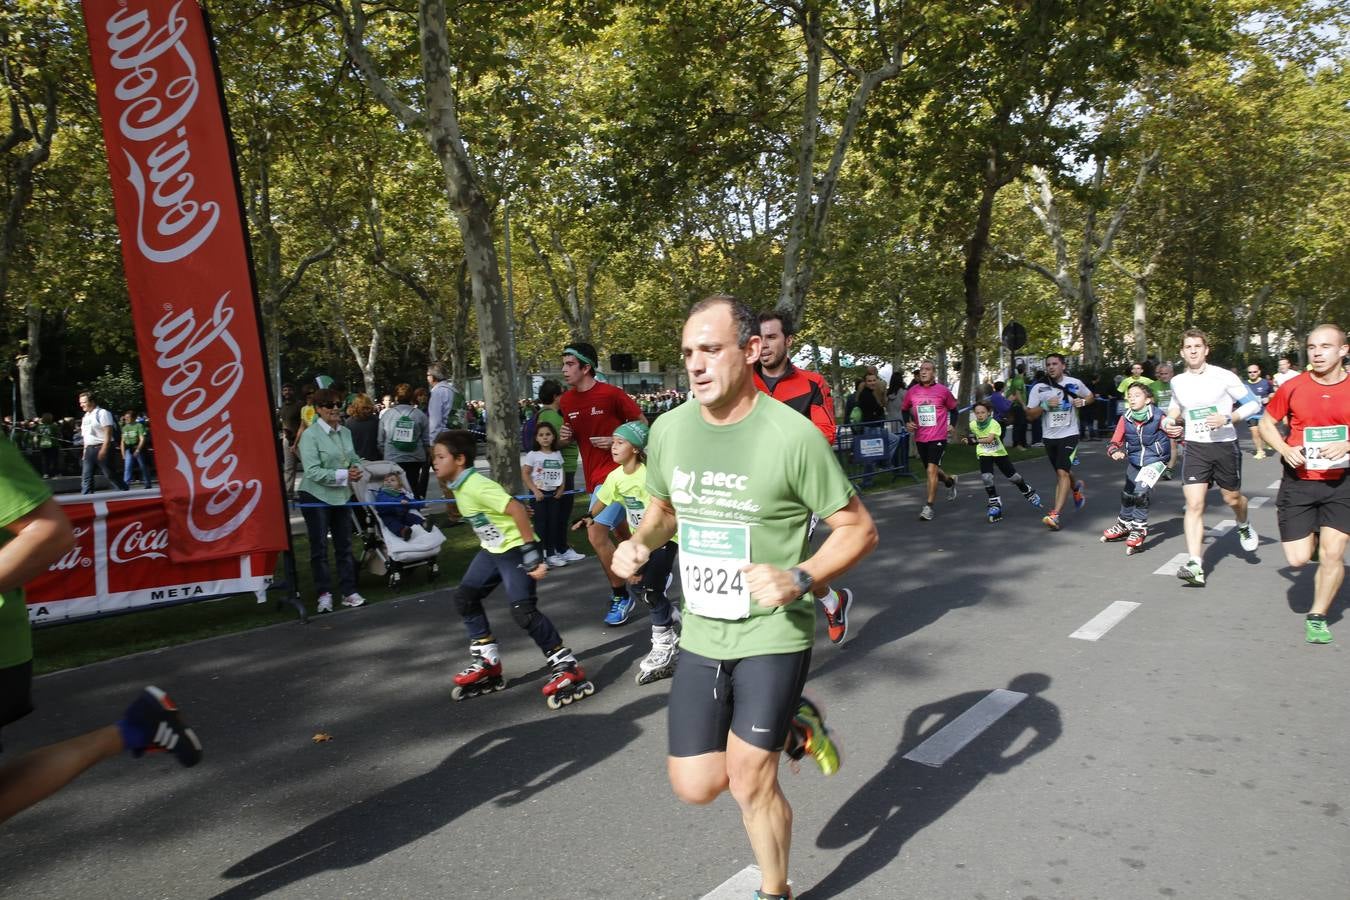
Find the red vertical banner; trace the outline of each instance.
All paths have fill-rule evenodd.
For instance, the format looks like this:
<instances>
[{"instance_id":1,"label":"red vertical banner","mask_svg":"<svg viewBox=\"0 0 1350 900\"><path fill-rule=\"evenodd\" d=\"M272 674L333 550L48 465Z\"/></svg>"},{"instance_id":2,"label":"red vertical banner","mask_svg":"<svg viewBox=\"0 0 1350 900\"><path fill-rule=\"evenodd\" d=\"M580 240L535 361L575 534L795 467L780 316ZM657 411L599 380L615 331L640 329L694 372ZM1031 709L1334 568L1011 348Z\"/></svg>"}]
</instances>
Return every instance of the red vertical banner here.
<instances>
[{"instance_id":1,"label":"red vertical banner","mask_svg":"<svg viewBox=\"0 0 1350 900\"><path fill-rule=\"evenodd\" d=\"M205 560L288 547L259 319L218 78L202 11L192 0L86 0L83 4L148 411L154 430L163 500L168 522L168 556L173 561Z\"/></svg>"}]
</instances>

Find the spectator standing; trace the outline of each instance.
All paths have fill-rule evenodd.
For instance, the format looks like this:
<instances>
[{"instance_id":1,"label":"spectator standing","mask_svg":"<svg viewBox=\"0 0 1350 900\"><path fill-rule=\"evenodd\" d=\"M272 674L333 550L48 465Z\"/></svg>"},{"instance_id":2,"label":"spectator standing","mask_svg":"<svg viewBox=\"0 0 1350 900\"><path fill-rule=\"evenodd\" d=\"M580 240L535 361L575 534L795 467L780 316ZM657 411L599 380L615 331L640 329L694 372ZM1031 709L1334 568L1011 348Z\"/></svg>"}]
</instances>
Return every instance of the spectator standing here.
<instances>
[{"instance_id":1,"label":"spectator standing","mask_svg":"<svg viewBox=\"0 0 1350 900\"><path fill-rule=\"evenodd\" d=\"M563 535L563 540L556 549L558 558L564 562L584 561L585 557L565 542L575 502L576 474L578 470L579 454L577 445L573 442L561 447L563 463L564 492L556 501L550 511L554 518L548 525L548 534ZM563 421L560 404L564 386L554 379L546 379L540 386L538 397L540 408L538 416L538 424L548 423L553 426L556 434L561 435Z\"/></svg>"},{"instance_id":2,"label":"spectator standing","mask_svg":"<svg viewBox=\"0 0 1350 900\"><path fill-rule=\"evenodd\" d=\"M36 438L39 455L41 474L44 479L56 477L60 474L59 451L61 439L60 429L51 413L44 413L41 418L36 428Z\"/></svg>"},{"instance_id":3,"label":"spectator standing","mask_svg":"<svg viewBox=\"0 0 1350 900\"><path fill-rule=\"evenodd\" d=\"M1012 406L1011 412L1013 448L1027 449L1027 430L1028 422L1025 410L1027 395L1027 384L1025 374L1025 363L1019 362L1015 367L1012 377L1008 381L1005 395Z\"/></svg>"},{"instance_id":4,"label":"spectator standing","mask_svg":"<svg viewBox=\"0 0 1350 900\"><path fill-rule=\"evenodd\" d=\"M426 374L429 389L427 414L430 423L426 442L428 447L442 431L461 428L460 411L463 406L463 398L460 392L447 378L447 374L443 364L436 362L428 366Z\"/></svg>"},{"instance_id":5,"label":"spectator standing","mask_svg":"<svg viewBox=\"0 0 1350 900\"><path fill-rule=\"evenodd\" d=\"M98 406L96 399L89 391L79 394L79 403L84 415L81 423L82 451L82 494L93 494L95 489L96 468L100 470L116 490L124 491L128 488L117 471L115 463L115 423L112 415L109 411Z\"/></svg>"},{"instance_id":6,"label":"spectator standing","mask_svg":"<svg viewBox=\"0 0 1350 900\"><path fill-rule=\"evenodd\" d=\"M143 485L147 489L152 486L148 455L149 447L149 430L146 424L137 420L133 410L127 410L122 417L121 439L124 462L123 481L129 486L132 480L133 461L139 468Z\"/></svg>"},{"instance_id":7,"label":"spectator standing","mask_svg":"<svg viewBox=\"0 0 1350 900\"><path fill-rule=\"evenodd\" d=\"M424 500L428 483L426 439L429 423L427 415L414 404L414 391L408 383L401 383L395 389L392 406L381 414L378 428L379 457L400 466L406 474L416 499Z\"/></svg>"},{"instance_id":8,"label":"spectator standing","mask_svg":"<svg viewBox=\"0 0 1350 900\"><path fill-rule=\"evenodd\" d=\"M281 386L281 402L277 411L277 424L283 452L283 478L287 499L293 499L298 462L296 451L296 443L301 426L301 411L302 405L297 398L295 386L289 382Z\"/></svg>"},{"instance_id":9,"label":"spectator standing","mask_svg":"<svg viewBox=\"0 0 1350 900\"><path fill-rule=\"evenodd\" d=\"M356 590L356 572L351 550L352 519L346 507L351 494L351 485L362 477L361 459L355 451L350 431L340 423L340 396L333 389L322 389L313 396L317 419L300 435L299 452L304 472L298 492L310 544L310 559L315 589L318 593L317 612L332 612L332 580L328 564L328 543L331 536L336 559L338 586L343 595L343 606L360 607L365 601Z\"/></svg>"},{"instance_id":10,"label":"spectator standing","mask_svg":"<svg viewBox=\"0 0 1350 900\"><path fill-rule=\"evenodd\" d=\"M370 397L363 393L357 393L349 402L346 408L348 418L345 423L352 436L353 445L358 456L365 460L381 459L379 435L379 422L374 404Z\"/></svg>"}]
</instances>

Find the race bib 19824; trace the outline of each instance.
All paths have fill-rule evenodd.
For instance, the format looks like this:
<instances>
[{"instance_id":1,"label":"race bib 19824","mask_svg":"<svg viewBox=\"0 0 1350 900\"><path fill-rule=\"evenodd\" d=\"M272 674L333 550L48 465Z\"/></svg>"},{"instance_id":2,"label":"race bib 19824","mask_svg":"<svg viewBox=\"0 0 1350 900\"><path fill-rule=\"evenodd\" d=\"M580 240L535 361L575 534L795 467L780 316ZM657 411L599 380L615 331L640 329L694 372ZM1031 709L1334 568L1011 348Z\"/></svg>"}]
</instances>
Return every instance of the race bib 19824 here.
<instances>
[{"instance_id":1,"label":"race bib 19824","mask_svg":"<svg viewBox=\"0 0 1350 900\"><path fill-rule=\"evenodd\" d=\"M741 523L717 523L683 519L679 521L680 563L684 597L689 610L705 617L732 620L748 618L750 612L750 595L741 569L750 562L750 534L748 525Z\"/></svg>"}]
</instances>

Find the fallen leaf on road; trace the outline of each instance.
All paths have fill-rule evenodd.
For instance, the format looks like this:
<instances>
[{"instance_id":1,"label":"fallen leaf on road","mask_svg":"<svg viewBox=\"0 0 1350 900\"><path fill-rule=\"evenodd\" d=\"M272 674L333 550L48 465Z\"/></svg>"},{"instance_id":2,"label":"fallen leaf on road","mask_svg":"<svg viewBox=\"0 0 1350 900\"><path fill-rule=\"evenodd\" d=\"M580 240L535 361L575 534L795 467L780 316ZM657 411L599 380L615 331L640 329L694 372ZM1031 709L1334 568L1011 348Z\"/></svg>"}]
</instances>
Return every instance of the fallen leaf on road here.
<instances>
[{"instance_id":1,"label":"fallen leaf on road","mask_svg":"<svg viewBox=\"0 0 1350 900\"><path fill-rule=\"evenodd\" d=\"M324 732L315 733L312 739L312 743L319 743L331 741L333 737L329 734Z\"/></svg>"}]
</instances>

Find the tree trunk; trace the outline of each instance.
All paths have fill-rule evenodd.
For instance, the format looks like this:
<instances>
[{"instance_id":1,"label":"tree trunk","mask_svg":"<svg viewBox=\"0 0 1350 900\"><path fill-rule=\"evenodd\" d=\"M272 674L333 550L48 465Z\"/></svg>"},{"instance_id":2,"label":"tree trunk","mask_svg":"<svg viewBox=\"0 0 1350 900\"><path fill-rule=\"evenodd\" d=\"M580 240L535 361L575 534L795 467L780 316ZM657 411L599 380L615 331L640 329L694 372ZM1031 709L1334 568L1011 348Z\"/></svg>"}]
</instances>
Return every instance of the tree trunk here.
<instances>
[{"instance_id":1,"label":"tree trunk","mask_svg":"<svg viewBox=\"0 0 1350 900\"><path fill-rule=\"evenodd\" d=\"M35 398L35 376L41 359L40 342L42 313L38 304L30 303L25 308L28 353L18 358L19 392L22 414L25 419L32 419L39 415Z\"/></svg>"},{"instance_id":2,"label":"tree trunk","mask_svg":"<svg viewBox=\"0 0 1350 900\"><path fill-rule=\"evenodd\" d=\"M1145 282L1141 279L1135 279L1132 284L1133 306L1133 338L1136 358L1142 360L1146 358L1149 352L1146 339L1147 300L1148 295Z\"/></svg>"},{"instance_id":3,"label":"tree trunk","mask_svg":"<svg viewBox=\"0 0 1350 900\"><path fill-rule=\"evenodd\" d=\"M981 289L981 270L991 231L994 202L997 192L1006 181L998 175L996 159L991 156L986 162L980 199L973 231L965 246L963 276L965 311L961 345L961 369L957 394L958 406L963 407L970 402L978 372L978 345L980 328L985 310ZM964 429L968 414L962 413L957 428Z\"/></svg>"}]
</instances>

